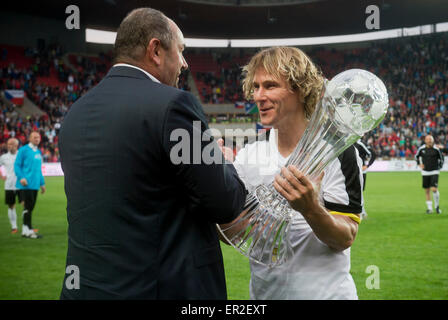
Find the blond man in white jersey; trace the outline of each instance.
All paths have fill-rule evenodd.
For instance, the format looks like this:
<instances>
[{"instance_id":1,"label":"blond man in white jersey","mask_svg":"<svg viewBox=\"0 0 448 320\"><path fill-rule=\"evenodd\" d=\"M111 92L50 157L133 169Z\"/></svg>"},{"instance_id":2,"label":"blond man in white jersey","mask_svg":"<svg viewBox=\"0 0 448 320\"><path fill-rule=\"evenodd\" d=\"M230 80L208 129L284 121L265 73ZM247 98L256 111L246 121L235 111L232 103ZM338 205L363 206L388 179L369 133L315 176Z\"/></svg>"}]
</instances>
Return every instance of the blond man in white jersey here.
<instances>
[{"instance_id":1,"label":"blond man in white jersey","mask_svg":"<svg viewBox=\"0 0 448 320\"><path fill-rule=\"evenodd\" d=\"M356 287L350 273L350 248L358 231L359 215L362 211L362 164L355 147L351 147L329 164L321 181L321 191L315 190L310 180L294 167L283 168L303 134L320 95L324 79L312 62L302 51L296 48L280 47L263 50L254 56L244 69L243 89L247 98L256 102L262 124L274 127L268 139L249 144L239 151L234 161L234 165L249 192L261 183L268 184L274 181L275 189L286 198L296 213L291 225L290 240L294 253L293 258L286 263L277 267L269 268L251 261L250 295L252 299L357 299ZM280 170L284 178L279 175Z\"/></svg>"},{"instance_id":2,"label":"blond man in white jersey","mask_svg":"<svg viewBox=\"0 0 448 320\"><path fill-rule=\"evenodd\" d=\"M17 154L18 147L19 143L17 139L11 137L7 142L7 148L8 152L4 154L0 157L0 166L4 166L6 175L4 177L0 172L1 179L5 180L5 202L8 207L8 216L11 226L11 233L13 234L17 233L17 218L15 205L16 203L16 198L18 194L16 187L16 176L14 170L14 164Z\"/></svg>"}]
</instances>

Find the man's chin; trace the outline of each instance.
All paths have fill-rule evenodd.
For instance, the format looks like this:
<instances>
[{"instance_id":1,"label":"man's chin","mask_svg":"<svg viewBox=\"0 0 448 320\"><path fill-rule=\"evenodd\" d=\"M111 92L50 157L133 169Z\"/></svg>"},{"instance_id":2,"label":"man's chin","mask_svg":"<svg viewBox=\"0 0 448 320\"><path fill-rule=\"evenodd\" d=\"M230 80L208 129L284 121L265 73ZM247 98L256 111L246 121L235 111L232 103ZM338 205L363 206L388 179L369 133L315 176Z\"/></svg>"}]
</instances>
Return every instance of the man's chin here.
<instances>
[{"instance_id":1,"label":"man's chin","mask_svg":"<svg viewBox=\"0 0 448 320\"><path fill-rule=\"evenodd\" d=\"M264 126L272 126L273 124L272 125L272 120L270 119L260 119L260 123Z\"/></svg>"}]
</instances>

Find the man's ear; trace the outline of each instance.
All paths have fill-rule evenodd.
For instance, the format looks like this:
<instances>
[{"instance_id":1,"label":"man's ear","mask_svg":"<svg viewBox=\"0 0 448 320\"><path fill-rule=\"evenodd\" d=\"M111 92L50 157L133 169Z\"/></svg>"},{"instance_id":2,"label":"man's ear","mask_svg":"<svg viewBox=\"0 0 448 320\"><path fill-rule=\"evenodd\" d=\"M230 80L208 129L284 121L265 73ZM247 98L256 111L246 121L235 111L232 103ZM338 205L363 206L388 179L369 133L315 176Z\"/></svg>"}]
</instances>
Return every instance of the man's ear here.
<instances>
[{"instance_id":1,"label":"man's ear","mask_svg":"<svg viewBox=\"0 0 448 320\"><path fill-rule=\"evenodd\" d=\"M147 56L148 56L150 60L154 62L159 67L161 63L162 49L161 41L160 40L156 38L152 38L149 43L146 49Z\"/></svg>"}]
</instances>

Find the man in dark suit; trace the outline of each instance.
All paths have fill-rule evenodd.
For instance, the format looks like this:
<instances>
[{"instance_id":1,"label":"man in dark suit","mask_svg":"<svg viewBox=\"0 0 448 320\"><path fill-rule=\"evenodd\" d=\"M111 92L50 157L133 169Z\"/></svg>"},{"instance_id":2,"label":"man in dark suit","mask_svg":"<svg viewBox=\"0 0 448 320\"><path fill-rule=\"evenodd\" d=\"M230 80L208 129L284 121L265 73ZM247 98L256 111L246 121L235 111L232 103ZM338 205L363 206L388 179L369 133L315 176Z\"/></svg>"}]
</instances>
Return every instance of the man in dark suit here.
<instances>
[{"instance_id":1,"label":"man in dark suit","mask_svg":"<svg viewBox=\"0 0 448 320\"><path fill-rule=\"evenodd\" d=\"M157 10L142 8L133 11L124 19L118 30L115 44L116 64L98 85L73 104L62 125L59 143L67 197L68 235L67 271L61 295L61 299L226 299L225 279L221 252L215 224L229 222L241 212L245 199L246 191L233 166L219 161L208 164L196 159L210 141L201 141L197 149L192 141L178 141L173 133L177 130L188 133L190 137L202 136L208 128L202 106L192 95L176 88L181 69L188 67L182 53L184 47L182 34L176 24ZM181 163L172 149L181 142L193 147L183 155Z\"/></svg>"}]
</instances>

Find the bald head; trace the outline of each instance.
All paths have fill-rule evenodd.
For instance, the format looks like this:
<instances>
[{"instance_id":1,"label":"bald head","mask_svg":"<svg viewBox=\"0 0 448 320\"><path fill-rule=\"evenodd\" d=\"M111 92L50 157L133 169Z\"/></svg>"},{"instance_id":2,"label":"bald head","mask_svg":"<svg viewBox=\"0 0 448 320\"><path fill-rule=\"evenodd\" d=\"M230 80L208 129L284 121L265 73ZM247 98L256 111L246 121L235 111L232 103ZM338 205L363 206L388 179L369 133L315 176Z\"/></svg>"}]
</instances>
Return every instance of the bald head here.
<instances>
[{"instance_id":1,"label":"bald head","mask_svg":"<svg viewBox=\"0 0 448 320\"><path fill-rule=\"evenodd\" d=\"M33 144L33 145L37 147L40 143L41 139L40 133L35 131L32 131L29 137L29 142Z\"/></svg>"},{"instance_id":2,"label":"bald head","mask_svg":"<svg viewBox=\"0 0 448 320\"><path fill-rule=\"evenodd\" d=\"M14 154L16 153L18 148L19 142L16 138L9 138L7 142L7 149L10 153Z\"/></svg>"},{"instance_id":3,"label":"bald head","mask_svg":"<svg viewBox=\"0 0 448 320\"><path fill-rule=\"evenodd\" d=\"M427 147L429 148L433 147L434 143L434 139L432 135L427 135L426 137L425 135L425 140L424 140Z\"/></svg>"}]
</instances>

